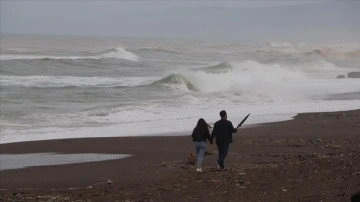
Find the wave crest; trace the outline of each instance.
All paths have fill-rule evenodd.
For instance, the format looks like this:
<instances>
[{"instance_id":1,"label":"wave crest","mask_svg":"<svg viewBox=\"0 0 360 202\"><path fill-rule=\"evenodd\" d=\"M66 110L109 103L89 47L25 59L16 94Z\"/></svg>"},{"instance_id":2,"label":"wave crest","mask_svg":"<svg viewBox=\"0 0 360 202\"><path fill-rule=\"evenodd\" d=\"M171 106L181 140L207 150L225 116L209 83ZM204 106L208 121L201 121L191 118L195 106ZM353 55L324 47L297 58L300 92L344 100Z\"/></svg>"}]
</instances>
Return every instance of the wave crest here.
<instances>
[{"instance_id":1,"label":"wave crest","mask_svg":"<svg viewBox=\"0 0 360 202\"><path fill-rule=\"evenodd\" d=\"M302 48L306 45L303 43L295 44L284 42L269 42L265 43L268 44L266 45L272 48Z\"/></svg>"},{"instance_id":2,"label":"wave crest","mask_svg":"<svg viewBox=\"0 0 360 202\"><path fill-rule=\"evenodd\" d=\"M332 48L324 48L322 49L314 49L312 52L320 56L327 58L348 59L353 58L360 58L360 50L345 51L330 49Z\"/></svg>"},{"instance_id":3,"label":"wave crest","mask_svg":"<svg viewBox=\"0 0 360 202\"><path fill-rule=\"evenodd\" d=\"M130 87L142 85L149 83L149 81L141 77L112 78L108 77L86 77L64 76L39 76L41 75L35 76L10 76L0 75L0 82L1 86L19 86L24 87L47 88L58 88L81 87Z\"/></svg>"},{"instance_id":4,"label":"wave crest","mask_svg":"<svg viewBox=\"0 0 360 202\"><path fill-rule=\"evenodd\" d=\"M203 69L189 70L176 74L172 74L164 78L153 83L153 84L171 86L181 90L183 89L205 93L221 92L228 93L233 93L256 97L267 97L274 98L274 96L282 97L293 93L293 85L297 85L300 82L306 82L309 78L303 73L285 68L277 64L270 65L258 63L254 61L246 61L239 63L233 62L229 63L225 62L218 65L208 67ZM277 88L277 93L272 90Z\"/></svg>"},{"instance_id":5,"label":"wave crest","mask_svg":"<svg viewBox=\"0 0 360 202\"><path fill-rule=\"evenodd\" d=\"M57 60L64 59L70 60L85 59L107 59L105 58L121 59L133 61L138 61L139 57L133 53L128 51L121 47L117 47L119 48L114 48L106 50L96 54L83 56L63 56L45 55L41 55L19 54L5 54L0 56L0 60L32 60L51 59Z\"/></svg>"},{"instance_id":6,"label":"wave crest","mask_svg":"<svg viewBox=\"0 0 360 202\"><path fill-rule=\"evenodd\" d=\"M360 58L360 45L356 43L346 44L324 45L306 45L303 43L296 44L284 42L280 43L276 42L268 42L265 47L251 51L248 53L262 54L287 55L291 55L295 54L301 56L301 54L305 54L306 56L310 55L314 55L326 58L345 59Z\"/></svg>"},{"instance_id":7,"label":"wave crest","mask_svg":"<svg viewBox=\"0 0 360 202\"><path fill-rule=\"evenodd\" d=\"M231 70L232 68L231 64L227 62L222 62L222 63L215 65L203 68L201 69L204 70L207 72L212 73L223 73Z\"/></svg>"},{"instance_id":8,"label":"wave crest","mask_svg":"<svg viewBox=\"0 0 360 202\"><path fill-rule=\"evenodd\" d=\"M199 91L199 89L193 84L191 80L184 75L182 74L172 74L168 76L167 76L164 78L154 82L150 85L164 85L177 88L181 88L181 86L183 86L187 89L185 90L195 91Z\"/></svg>"}]
</instances>

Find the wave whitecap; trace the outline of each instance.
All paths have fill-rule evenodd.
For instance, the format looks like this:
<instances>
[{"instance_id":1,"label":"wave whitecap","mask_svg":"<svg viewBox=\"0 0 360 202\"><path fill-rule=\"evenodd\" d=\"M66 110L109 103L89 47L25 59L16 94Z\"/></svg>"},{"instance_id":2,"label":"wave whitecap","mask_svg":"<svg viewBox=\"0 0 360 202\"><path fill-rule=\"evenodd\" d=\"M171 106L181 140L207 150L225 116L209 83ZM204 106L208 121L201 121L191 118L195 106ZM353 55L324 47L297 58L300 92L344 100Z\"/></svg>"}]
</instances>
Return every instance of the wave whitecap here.
<instances>
[{"instance_id":1,"label":"wave whitecap","mask_svg":"<svg viewBox=\"0 0 360 202\"><path fill-rule=\"evenodd\" d=\"M0 55L0 60L30 60L49 59L55 59L53 60L62 59L72 60L83 59L104 59L108 58L119 59L123 59L133 61L138 61L139 57L133 53L128 51L121 47L117 47L119 48L115 48L103 51L97 54L92 55L80 56L65 56L45 55L41 55L21 54L8 54Z\"/></svg>"},{"instance_id":2,"label":"wave whitecap","mask_svg":"<svg viewBox=\"0 0 360 202\"><path fill-rule=\"evenodd\" d=\"M199 90L185 75L181 74L172 74L168 76L152 83L151 85L161 85L172 86L178 89L182 87L182 86L185 87L186 90L194 91L198 91Z\"/></svg>"},{"instance_id":3,"label":"wave whitecap","mask_svg":"<svg viewBox=\"0 0 360 202\"><path fill-rule=\"evenodd\" d=\"M287 69L277 64L271 65L261 64L254 61L248 61L240 63L230 63L224 62L214 66L210 66L206 68L193 70L184 71L180 73L170 75L153 83L155 84L168 85L177 85L185 87L186 90L204 92L238 92L255 90L252 92L260 92L265 93L271 86L286 90L285 87L281 88L282 85L285 86L290 83L295 84L300 81L302 82L308 79L303 73Z\"/></svg>"},{"instance_id":4,"label":"wave whitecap","mask_svg":"<svg viewBox=\"0 0 360 202\"><path fill-rule=\"evenodd\" d=\"M325 58L330 58L345 59L356 58L360 58L360 50L353 50L349 51L339 50L328 48L323 48L321 49L314 49L312 52Z\"/></svg>"},{"instance_id":5,"label":"wave whitecap","mask_svg":"<svg viewBox=\"0 0 360 202\"><path fill-rule=\"evenodd\" d=\"M232 69L232 65L230 63L226 62L222 62L222 63L215 65L204 68L202 69L209 73L223 73L231 70Z\"/></svg>"},{"instance_id":6,"label":"wave whitecap","mask_svg":"<svg viewBox=\"0 0 360 202\"><path fill-rule=\"evenodd\" d=\"M295 44L289 43L283 42L285 43L268 42L265 47L254 51L249 53L266 54L274 54L278 55L284 54L288 55L289 54L305 54L309 55L314 54L320 56L324 58L339 59L345 59L360 58L360 45L356 43L348 44L326 45L327 46L321 45L306 45L303 43Z\"/></svg>"},{"instance_id":7,"label":"wave whitecap","mask_svg":"<svg viewBox=\"0 0 360 202\"><path fill-rule=\"evenodd\" d=\"M86 77L64 76L10 76L0 75L0 82L1 86L19 86L24 87L47 88L54 88L77 87L118 87L120 86L125 87L129 87L148 84L149 82L148 80L142 77L129 77L121 78L99 77Z\"/></svg>"},{"instance_id":8,"label":"wave whitecap","mask_svg":"<svg viewBox=\"0 0 360 202\"><path fill-rule=\"evenodd\" d=\"M306 45L303 43L295 44L284 42L268 42L265 44L269 47L274 48L302 48Z\"/></svg>"}]
</instances>

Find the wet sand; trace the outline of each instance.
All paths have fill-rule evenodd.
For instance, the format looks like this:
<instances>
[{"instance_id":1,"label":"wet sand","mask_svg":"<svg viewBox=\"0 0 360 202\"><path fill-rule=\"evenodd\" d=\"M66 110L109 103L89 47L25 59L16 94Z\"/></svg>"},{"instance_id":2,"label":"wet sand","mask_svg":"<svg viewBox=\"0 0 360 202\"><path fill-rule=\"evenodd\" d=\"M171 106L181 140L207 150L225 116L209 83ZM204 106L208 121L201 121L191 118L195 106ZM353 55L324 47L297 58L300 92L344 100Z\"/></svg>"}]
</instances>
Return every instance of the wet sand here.
<instances>
[{"instance_id":1,"label":"wet sand","mask_svg":"<svg viewBox=\"0 0 360 202\"><path fill-rule=\"evenodd\" d=\"M360 110L342 112L316 113L299 114L293 120L241 128L234 137L234 142L230 146L229 154L225 162L226 170L219 171L216 166L217 150L215 145L207 145L210 155L206 156L202 173L195 172L195 166L188 164L188 157L194 150L190 136L172 137L132 137L53 140L5 144L0 145L0 154L48 153L52 152L64 154L96 153L107 154L132 154L129 158L105 161L73 164L31 167L20 169L0 171L0 201L266 201L349 201L353 194L360 192Z\"/></svg>"}]
</instances>

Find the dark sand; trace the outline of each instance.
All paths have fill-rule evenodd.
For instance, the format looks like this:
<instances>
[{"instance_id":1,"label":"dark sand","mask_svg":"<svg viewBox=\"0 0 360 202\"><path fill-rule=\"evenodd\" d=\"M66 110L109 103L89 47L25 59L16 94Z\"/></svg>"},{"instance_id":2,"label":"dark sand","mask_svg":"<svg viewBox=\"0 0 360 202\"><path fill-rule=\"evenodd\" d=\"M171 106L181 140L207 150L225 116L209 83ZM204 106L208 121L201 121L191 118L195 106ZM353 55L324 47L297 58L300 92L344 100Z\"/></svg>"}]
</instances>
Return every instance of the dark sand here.
<instances>
[{"instance_id":1,"label":"dark sand","mask_svg":"<svg viewBox=\"0 0 360 202\"><path fill-rule=\"evenodd\" d=\"M133 154L131 158L98 162L50 166L41 166L0 172L0 201L350 201L351 196L360 191L360 110L341 112L298 114L294 120L241 128L234 137L234 143L230 145L229 154L225 162L226 170L218 171L215 164L217 156L216 145L208 145L208 150L213 155L207 155L205 159L204 172L198 173L193 165L188 165L188 155L195 150L190 137L145 137L99 138L56 140L4 144L0 144L0 153L5 154L15 154L49 152L68 153L92 153Z\"/></svg>"}]
</instances>

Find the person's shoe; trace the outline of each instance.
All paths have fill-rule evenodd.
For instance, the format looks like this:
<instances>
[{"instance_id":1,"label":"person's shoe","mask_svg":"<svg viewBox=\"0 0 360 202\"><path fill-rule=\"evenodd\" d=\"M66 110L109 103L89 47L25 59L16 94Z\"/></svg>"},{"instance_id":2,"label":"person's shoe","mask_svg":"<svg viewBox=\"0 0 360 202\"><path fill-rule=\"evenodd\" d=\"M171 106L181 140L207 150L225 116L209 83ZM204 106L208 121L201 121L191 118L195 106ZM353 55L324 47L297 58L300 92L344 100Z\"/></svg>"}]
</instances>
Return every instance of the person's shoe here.
<instances>
[{"instance_id":1,"label":"person's shoe","mask_svg":"<svg viewBox=\"0 0 360 202\"><path fill-rule=\"evenodd\" d=\"M203 171L202 168L197 168L196 171L198 172L202 172Z\"/></svg>"},{"instance_id":2,"label":"person's shoe","mask_svg":"<svg viewBox=\"0 0 360 202\"><path fill-rule=\"evenodd\" d=\"M221 170L221 167L217 161L216 160L216 164L219 170L220 168Z\"/></svg>"},{"instance_id":3,"label":"person's shoe","mask_svg":"<svg viewBox=\"0 0 360 202\"><path fill-rule=\"evenodd\" d=\"M216 164L219 170L223 170L224 168L224 166L221 166L216 160Z\"/></svg>"}]
</instances>

